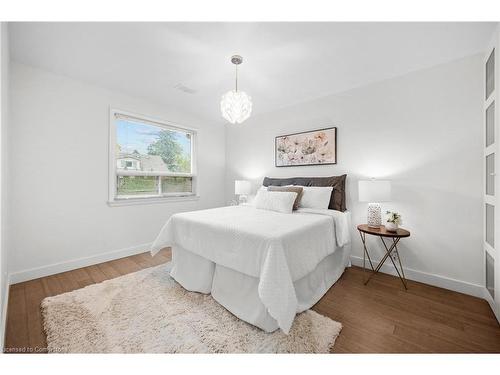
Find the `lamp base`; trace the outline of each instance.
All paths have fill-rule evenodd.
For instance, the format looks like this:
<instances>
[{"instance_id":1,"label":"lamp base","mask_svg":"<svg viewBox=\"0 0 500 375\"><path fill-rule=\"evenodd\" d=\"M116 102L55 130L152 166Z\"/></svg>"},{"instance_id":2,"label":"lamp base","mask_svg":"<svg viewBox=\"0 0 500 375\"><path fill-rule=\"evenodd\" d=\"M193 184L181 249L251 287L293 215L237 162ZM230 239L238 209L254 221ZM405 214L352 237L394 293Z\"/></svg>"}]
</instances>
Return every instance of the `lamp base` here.
<instances>
[{"instance_id":1,"label":"lamp base","mask_svg":"<svg viewBox=\"0 0 500 375\"><path fill-rule=\"evenodd\" d=\"M238 198L238 200L240 205L246 203L247 203L247 195L240 194Z\"/></svg>"},{"instance_id":2,"label":"lamp base","mask_svg":"<svg viewBox=\"0 0 500 375\"><path fill-rule=\"evenodd\" d=\"M379 203L369 203L368 205L367 218L367 225L370 227L375 228L379 228L381 225L381 208Z\"/></svg>"}]
</instances>

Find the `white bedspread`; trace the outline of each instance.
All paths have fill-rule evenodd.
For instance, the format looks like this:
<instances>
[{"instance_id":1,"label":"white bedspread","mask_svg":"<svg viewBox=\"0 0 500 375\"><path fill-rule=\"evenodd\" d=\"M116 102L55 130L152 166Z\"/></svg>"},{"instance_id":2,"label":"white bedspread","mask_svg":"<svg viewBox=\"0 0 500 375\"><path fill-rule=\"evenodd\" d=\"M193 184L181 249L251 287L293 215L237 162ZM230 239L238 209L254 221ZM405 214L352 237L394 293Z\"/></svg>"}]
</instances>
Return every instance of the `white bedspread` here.
<instances>
[{"instance_id":1,"label":"white bedspread","mask_svg":"<svg viewBox=\"0 0 500 375\"><path fill-rule=\"evenodd\" d=\"M194 253L221 265L254 277L259 278L259 297L271 316L276 319L280 327L285 333L289 331L297 310L297 302L293 282L307 275L327 256L333 253L335 249L349 242L349 214L331 210L300 209L292 214L285 214L256 208L252 206L231 206L226 207L175 214L166 223L152 246L151 253L156 254L161 248L176 244Z\"/></svg>"}]
</instances>

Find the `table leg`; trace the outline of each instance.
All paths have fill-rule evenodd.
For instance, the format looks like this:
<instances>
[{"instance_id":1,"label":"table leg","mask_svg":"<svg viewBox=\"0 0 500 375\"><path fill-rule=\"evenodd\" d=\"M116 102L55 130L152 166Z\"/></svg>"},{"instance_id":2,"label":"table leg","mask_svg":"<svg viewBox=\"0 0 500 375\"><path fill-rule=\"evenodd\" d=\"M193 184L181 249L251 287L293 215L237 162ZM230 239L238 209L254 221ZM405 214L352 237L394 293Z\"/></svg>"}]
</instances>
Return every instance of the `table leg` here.
<instances>
[{"instance_id":1,"label":"table leg","mask_svg":"<svg viewBox=\"0 0 500 375\"><path fill-rule=\"evenodd\" d=\"M393 240L393 244L388 248L385 242L382 237L380 237L384 246L386 250L386 256L384 260L384 262L387 257L389 257L400 279L403 284L403 285L407 290L406 280L404 277L404 273L403 273L403 277L401 274L398 269L391 255L392 251L395 250L398 256L398 260L401 268L401 272L403 272L404 272L402 267L398 252L397 251L397 243L399 242L399 238L395 239L394 237Z\"/></svg>"},{"instance_id":2,"label":"table leg","mask_svg":"<svg viewBox=\"0 0 500 375\"><path fill-rule=\"evenodd\" d=\"M376 268L373 271L373 272L364 283L365 285L369 282L373 275L377 273L385 262L390 253L390 252L387 251L387 247L386 249L386 253L380 261ZM380 238L382 238L381 236Z\"/></svg>"},{"instance_id":3,"label":"table leg","mask_svg":"<svg viewBox=\"0 0 500 375\"><path fill-rule=\"evenodd\" d=\"M363 254L363 279L364 281L365 266L366 252L364 249ZM363 237L361 232L360 231L360 235L362 239L363 245L365 245L365 239Z\"/></svg>"},{"instance_id":4,"label":"table leg","mask_svg":"<svg viewBox=\"0 0 500 375\"><path fill-rule=\"evenodd\" d=\"M372 274L368 278L364 283L366 285L374 274L378 272L381 268L389 256L393 264L399 277L402 282L405 289L407 289L406 280L401 262L399 255L397 251L397 244L400 239L398 238L393 238L393 244L388 248L382 236L379 236L382 242L386 251L385 255L383 257ZM390 255L394 250L396 251L403 276L402 277L394 261Z\"/></svg>"},{"instance_id":5,"label":"table leg","mask_svg":"<svg viewBox=\"0 0 500 375\"><path fill-rule=\"evenodd\" d=\"M405 282L405 286L406 288L406 283L407 281L404 273L404 269L401 262L401 258L398 251L397 244L399 241L396 242L394 238L393 240L395 243L395 249L398 259L398 260L401 270L402 275Z\"/></svg>"},{"instance_id":6,"label":"table leg","mask_svg":"<svg viewBox=\"0 0 500 375\"><path fill-rule=\"evenodd\" d=\"M360 236L363 244L363 280L365 280L365 260L367 256L370 264L372 271L374 271L373 263L372 262L366 246L366 234L362 233L364 232L359 231Z\"/></svg>"}]
</instances>

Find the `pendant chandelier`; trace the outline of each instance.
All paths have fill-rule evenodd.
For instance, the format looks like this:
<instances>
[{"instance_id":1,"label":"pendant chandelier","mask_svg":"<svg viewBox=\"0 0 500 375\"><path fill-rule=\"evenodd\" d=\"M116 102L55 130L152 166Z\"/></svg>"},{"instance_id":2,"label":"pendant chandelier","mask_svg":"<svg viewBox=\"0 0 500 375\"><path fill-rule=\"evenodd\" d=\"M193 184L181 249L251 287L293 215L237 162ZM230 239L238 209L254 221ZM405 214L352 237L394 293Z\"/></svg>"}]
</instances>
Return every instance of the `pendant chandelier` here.
<instances>
[{"instance_id":1,"label":"pendant chandelier","mask_svg":"<svg viewBox=\"0 0 500 375\"><path fill-rule=\"evenodd\" d=\"M231 56L231 61L235 66L236 73L235 74L235 90L229 91L222 96L221 103L221 112L224 119L233 124L238 123L238 124L243 122L250 117L252 109L252 102L251 97L242 91L238 91L238 65L242 64L243 58L238 55Z\"/></svg>"}]
</instances>

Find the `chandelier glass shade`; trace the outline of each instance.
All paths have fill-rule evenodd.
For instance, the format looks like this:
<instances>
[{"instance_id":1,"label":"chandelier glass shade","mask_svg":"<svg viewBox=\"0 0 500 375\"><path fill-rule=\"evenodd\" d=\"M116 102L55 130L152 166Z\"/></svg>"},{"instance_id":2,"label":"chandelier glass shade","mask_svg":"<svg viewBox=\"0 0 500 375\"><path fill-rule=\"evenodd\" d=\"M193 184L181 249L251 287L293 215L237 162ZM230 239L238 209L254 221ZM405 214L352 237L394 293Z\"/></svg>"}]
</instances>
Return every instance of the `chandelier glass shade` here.
<instances>
[{"instance_id":1,"label":"chandelier glass shade","mask_svg":"<svg viewBox=\"0 0 500 375\"><path fill-rule=\"evenodd\" d=\"M252 104L251 97L244 92L240 91L232 90L222 96L221 103L221 110L223 118L229 122L233 124L239 124L243 122L250 117L252 110Z\"/></svg>"},{"instance_id":2,"label":"chandelier glass shade","mask_svg":"<svg viewBox=\"0 0 500 375\"><path fill-rule=\"evenodd\" d=\"M224 119L233 124L240 124L250 117L252 110L252 101L249 95L242 91L238 91L238 65L242 63L242 57L237 55L231 57L231 61L236 67L236 81L235 90L229 91L222 96L220 106L222 115Z\"/></svg>"}]
</instances>

